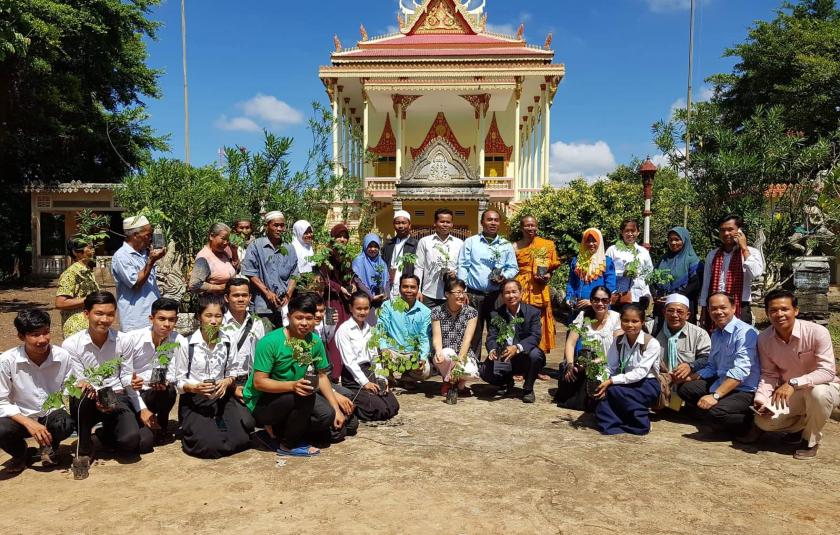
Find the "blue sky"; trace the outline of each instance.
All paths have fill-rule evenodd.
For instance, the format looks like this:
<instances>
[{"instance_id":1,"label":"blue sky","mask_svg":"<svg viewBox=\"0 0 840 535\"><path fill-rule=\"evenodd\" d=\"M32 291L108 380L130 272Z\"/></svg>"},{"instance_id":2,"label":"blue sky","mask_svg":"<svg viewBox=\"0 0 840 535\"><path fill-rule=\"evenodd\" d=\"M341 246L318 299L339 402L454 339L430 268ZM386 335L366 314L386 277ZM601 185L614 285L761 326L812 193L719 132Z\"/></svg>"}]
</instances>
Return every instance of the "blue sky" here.
<instances>
[{"instance_id":1,"label":"blue sky","mask_svg":"<svg viewBox=\"0 0 840 535\"><path fill-rule=\"evenodd\" d=\"M668 117L673 106L684 103L686 97L689 0L487 0L488 29L513 34L520 23L525 23L525 38L540 45L552 31L556 62L565 64L567 73L557 93L552 110L552 173L553 177L600 176L635 156L655 155L650 128L654 121ZM328 101L317 75L318 66L328 64L334 33L347 45L359 40L359 24L364 24L371 36L387 32L396 25L397 0L241 1L187 0L187 48L190 94L191 163L198 165L218 161L219 147L239 145L258 149L264 128L296 138L293 168L302 164L309 138L305 123L312 100ZM777 0L697 0L694 91L696 99L709 93L703 79L713 73L730 71L736 60L720 57L725 48L742 41L754 19L772 19ZM152 126L161 134L170 134L171 157L184 158L183 97L179 0L164 0L151 17L163 23L157 41L149 42L149 63L164 72L160 79L163 98L147 101Z\"/></svg>"}]
</instances>

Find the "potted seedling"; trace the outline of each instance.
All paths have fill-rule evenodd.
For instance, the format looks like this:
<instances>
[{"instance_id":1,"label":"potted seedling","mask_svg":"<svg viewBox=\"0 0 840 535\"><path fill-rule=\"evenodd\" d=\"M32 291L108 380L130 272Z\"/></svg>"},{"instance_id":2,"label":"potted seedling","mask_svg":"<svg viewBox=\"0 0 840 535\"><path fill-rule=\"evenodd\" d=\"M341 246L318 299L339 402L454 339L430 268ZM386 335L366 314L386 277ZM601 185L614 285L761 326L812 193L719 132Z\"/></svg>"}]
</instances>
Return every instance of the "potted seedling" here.
<instances>
[{"instance_id":1,"label":"potted seedling","mask_svg":"<svg viewBox=\"0 0 840 535\"><path fill-rule=\"evenodd\" d=\"M306 370L303 379L307 380L313 388L313 392L317 392L319 387L319 375L314 365L317 359L312 353L315 345L315 340L309 341L297 338L290 338L285 343L292 349L294 361L301 366L305 366Z\"/></svg>"},{"instance_id":2,"label":"potted seedling","mask_svg":"<svg viewBox=\"0 0 840 535\"><path fill-rule=\"evenodd\" d=\"M180 346L177 342L169 342L160 345L156 348L155 361L155 365L152 370L150 380L150 386L165 386L168 370L168 365L172 357L171 352Z\"/></svg>"},{"instance_id":3,"label":"potted seedling","mask_svg":"<svg viewBox=\"0 0 840 535\"><path fill-rule=\"evenodd\" d=\"M438 244L433 247L438 252L439 256L435 263L436 267L439 271L441 280L454 276L454 271L455 263L450 255L449 249L445 246L441 244Z\"/></svg>"},{"instance_id":4,"label":"potted seedling","mask_svg":"<svg viewBox=\"0 0 840 535\"><path fill-rule=\"evenodd\" d=\"M645 277L645 282L651 287L654 298L663 297L667 294L667 286L673 282L674 278L669 269L661 269L657 268L649 272Z\"/></svg>"},{"instance_id":5,"label":"potted seedling","mask_svg":"<svg viewBox=\"0 0 840 535\"><path fill-rule=\"evenodd\" d=\"M104 381L108 378L118 373L122 363L122 358L118 357L107 361L103 363L98 367L85 369L85 375L88 381L96 390L97 399L98 403L107 409L115 409L117 406L117 396L112 387L107 387L103 386Z\"/></svg>"},{"instance_id":6,"label":"potted seedling","mask_svg":"<svg viewBox=\"0 0 840 535\"><path fill-rule=\"evenodd\" d=\"M532 257L536 267L536 275L541 278L545 278L548 274L549 263L548 258L548 250L545 248L535 248L532 252Z\"/></svg>"},{"instance_id":7,"label":"potted seedling","mask_svg":"<svg viewBox=\"0 0 840 535\"><path fill-rule=\"evenodd\" d=\"M78 380L72 373L64 382L58 391L50 393L42 404L42 410L47 411L44 425L48 426L50 417L54 410L65 408L69 411L66 401L65 395L74 397L81 398L82 392L80 388L76 386ZM42 461L51 460L54 451L51 445L40 446L38 454Z\"/></svg>"},{"instance_id":8,"label":"potted seedling","mask_svg":"<svg viewBox=\"0 0 840 535\"><path fill-rule=\"evenodd\" d=\"M379 263L375 267L375 272L372 277L373 281L373 284L370 289L372 294L375 296L382 294L385 268L384 264Z\"/></svg>"},{"instance_id":9,"label":"potted seedling","mask_svg":"<svg viewBox=\"0 0 840 535\"><path fill-rule=\"evenodd\" d=\"M354 245L350 243L344 244L333 240L332 245L337 254L340 264L340 270L342 278L340 283L348 293L353 293L353 285L352 281L353 275L352 264L353 258L359 254L358 245Z\"/></svg>"},{"instance_id":10,"label":"potted seedling","mask_svg":"<svg viewBox=\"0 0 840 535\"><path fill-rule=\"evenodd\" d=\"M401 272L408 266L413 266L417 263L417 258L416 254L410 253L404 253L398 258L397 263L397 271Z\"/></svg>"},{"instance_id":11,"label":"potted seedling","mask_svg":"<svg viewBox=\"0 0 840 535\"><path fill-rule=\"evenodd\" d=\"M514 344L515 334L515 326L524 323L524 318L520 317L512 318L509 323L501 315L495 314L491 320L491 324L497 328L498 332L496 339L497 343L496 354L497 358L493 366L494 374L499 375L512 371L512 363L509 361L502 360L502 356L508 347Z\"/></svg>"},{"instance_id":12,"label":"potted seedling","mask_svg":"<svg viewBox=\"0 0 840 535\"><path fill-rule=\"evenodd\" d=\"M494 266L490 273L489 278L491 282L496 282L503 278L503 274L501 266L502 258L502 250L497 246L491 246L490 248L493 265Z\"/></svg>"},{"instance_id":13,"label":"potted seedling","mask_svg":"<svg viewBox=\"0 0 840 535\"><path fill-rule=\"evenodd\" d=\"M377 375L389 376L398 373L402 374L417 369L420 364L419 348L420 344L418 337L411 337L404 346L400 344L386 333L379 323L374 329L367 347L375 352L374 363L377 367ZM379 347L382 340L388 346L389 350L383 350Z\"/></svg>"}]
</instances>

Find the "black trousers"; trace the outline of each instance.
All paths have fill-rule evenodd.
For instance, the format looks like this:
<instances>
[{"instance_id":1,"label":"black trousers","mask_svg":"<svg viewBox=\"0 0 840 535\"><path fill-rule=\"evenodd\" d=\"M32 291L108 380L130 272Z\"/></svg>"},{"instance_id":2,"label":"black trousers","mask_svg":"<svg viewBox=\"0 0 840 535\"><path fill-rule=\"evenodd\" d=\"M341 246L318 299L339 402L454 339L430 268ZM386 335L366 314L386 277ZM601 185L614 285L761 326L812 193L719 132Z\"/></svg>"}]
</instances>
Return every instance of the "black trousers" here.
<instances>
[{"instance_id":1,"label":"black trousers","mask_svg":"<svg viewBox=\"0 0 840 535\"><path fill-rule=\"evenodd\" d=\"M355 435L359 425L359 419L356 414L356 411L345 419L344 425L340 428L333 427L335 416L335 411L323 395L319 391L315 396L315 404L311 413L310 426L309 430L307 434L315 442L324 442L328 441L332 443L343 441L349 435ZM340 385L333 385L333 390L338 393L353 400L354 392Z\"/></svg>"},{"instance_id":2,"label":"black trousers","mask_svg":"<svg viewBox=\"0 0 840 535\"><path fill-rule=\"evenodd\" d=\"M535 347L527 353L520 352L511 359L512 367L511 371L506 372L499 374L496 369L496 361L487 359L481 363L480 370L480 376L487 383L498 386L503 386L513 383L513 375L522 375L524 378L523 390L527 393L533 391L533 387L539 373L546 364L546 358L544 353L539 347Z\"/></svg>"},{"instance_id":3,"label":"black trousers","mask_svg":"<svg viewBox=\"0 0 840 535\"><path fill-rule=\"evenodd\" d=\"M390 419L399 413L399 403L393 393L376 394L361 387L348 369L344 368L342 372L342 386L347 392L346 396L353 400L356 407L355 412L361 421L384 421ZM360 367L362 371L371 382L376 380L375 374L371 368L370 363L361 363Z\"/></svg>"},{"instance_id":4,"label":"black trousers","mask_svg":"<svg viewBox=\"0 0 840 535\"><path fill-rule=\"evenodd\" d=\"M470 305L478 311L478 315L476 329L471 345L477 361L481 361L481 356L483 336L485 327L488 323L491 315L495 308L495 304L499 294L498 290L486 293L474 293L471 289L468 293Z\"/></svg>"},{"instance_id":5,"label":"black trousers","mask_svg":"<svg viewBox=\"0 0 840 535\"><path fill-rule=\"evenodd\" d=\"M704 419L715 428L737 434L742 434L749 430L753 419L753 414L750 407L753 403L754 393L735 391L720 399L716 405L708 410L696 408L704 414ZM677 394L688 404L696 407L697 402L704 396L710 394L710 388L717 378L711 379L701 379L684 383L677 387Z\"/></svg>"},{"instance_id":6,"label":"black trousers","mask_svg":"<svg viewBox=\"0 0 840 535\"><path fill-rule=\"evenodd\" d=\"M219 399L211 399L201 395L185 393L181 395L178 410L179 421L182 432L182 450L189 455L201 458L216 459L234 454L248 448L250 444L250 434L254 428L254 420L247 408L232 396L230 389L228 394Z\"/></svg>"},{"instance_id":7,"label":"black trousers","mask_svg":"<svg viewBox=\"0 0 840 535\"><path fill-rule=\"evenodd\" d=\"M166 431L170 413L175 404L177 397L177 392L174 384L168 384L165 390L158 390L150 389L141 391L140 395L149 410L154 413L159 424L164 431Z\"/></svg>"},{"instance_id":8,"label":"black trousers","mask_svg":"<svg viewBox=\"0 0 840 535\"><path fill-rule=\"evenodd\" d=\"M310 422L316 402L317 395L300 396L292 392L284 393L262 393L252 414L258 426L263 427L271 425L275 435L284 447L291 449L299 446L310 428ZM326 418L323 410L319 420L322 424Z\"/></svg>"},{"instance_id":9,"label":"black trousers","mask_svg":"<svg viewBox=\"0 0 840 535\"><path fill-rule=\"evenodd\" d=\"M0 422L0 447L11 456L15 458L23 457L26 453L27 447L25 439L31 436L24 426L8 417L1 417ZM63 409L57 409L48 414L36 419L39 423L45 426L52 437L52 448L56 451L62 441L70 436L75 428L75 423L70 415Z\"/></svg>"},{"instance_id":10,"label":"black trousers","mask_svg":"<svg viewBox=\"0 0 840 535\"><path fill-rule=\"evenodd\" d=\"M72 415L77 418L79 441L78 445L79 455L84 456L90 456L92 452L92 439L91 434L93 427L101 421L103 432L103 439L107 445L123 453L133 454L148 453L153 450L154 438L152 431L140 422L139 416L134 410L127 396L120 394L117 398L117 406L112 412L102 412L97 408L95 400L90 399L85 396L80 400L76 398L71 398L71 407Z\"/></svg>"}]
</instances>

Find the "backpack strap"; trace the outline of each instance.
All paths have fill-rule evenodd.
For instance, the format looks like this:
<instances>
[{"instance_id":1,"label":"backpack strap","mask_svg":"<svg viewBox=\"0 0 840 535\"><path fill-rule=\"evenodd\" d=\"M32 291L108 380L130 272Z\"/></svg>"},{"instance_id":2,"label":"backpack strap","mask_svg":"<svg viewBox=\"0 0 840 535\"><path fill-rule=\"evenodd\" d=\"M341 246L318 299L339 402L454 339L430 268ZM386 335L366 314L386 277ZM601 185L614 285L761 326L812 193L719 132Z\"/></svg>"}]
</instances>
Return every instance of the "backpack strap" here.
<instances>
[{"instance_id":1,"label":"backpack strap","mask_svg":"<svg viewBox=\"0 0 840 535\"><path fill-rule=\"evenodd\" d=\"M240 351L245 342L245 341L250 333L252 327L254 322L253 316L249 316L248 320L246 323L242 333L237 343L237 353Z\"/></svg>"}]
</instances>

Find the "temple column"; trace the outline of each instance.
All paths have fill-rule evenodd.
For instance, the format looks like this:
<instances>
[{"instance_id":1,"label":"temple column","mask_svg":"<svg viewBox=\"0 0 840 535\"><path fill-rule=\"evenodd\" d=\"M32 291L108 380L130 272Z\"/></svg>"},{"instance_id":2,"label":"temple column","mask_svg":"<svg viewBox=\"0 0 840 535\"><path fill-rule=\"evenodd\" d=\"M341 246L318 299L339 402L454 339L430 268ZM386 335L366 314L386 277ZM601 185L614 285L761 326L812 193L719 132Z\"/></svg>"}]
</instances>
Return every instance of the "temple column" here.
<instances>
[{"instance_id":1,"label":"temple column","mask_svg":"<svg viewBox=\"0 0 840 535\"><path fill-rule=\"evenodd\" d=\"M334 176L339 176L338 155L339 157L339 135L338 114L339 110L338 99L335 86L331 83L328 87L328 92L331 102L332 126L332 139L333 171Z\"/></svg>"},{"instance_id":2,"label":"temple column","mask_svg":"<svg viewBox=\"0 0 840 535\"><path fill-rule=\"evenodd\" d=\"M349 107L350 98L345 96L343 100L344 104L343 108L344 114L344 118L343 122L345 135L344 142L344 166L347 174L352 175L351 152L353 142L351 126L351 122L352 120Z\"/></svg>"},{"instance_id":3,"label":"temple column","mask_svg":"<svg viewBox=\"0 0 840 535\"><path fill-rule=\"evenodd\" d=\"M516 102L515 103L515 113L513 123L513 136L514 143L512 169L511 175L513 180L514 199L519 200L520 179L521 175L519 169L521 144L521 131L519 127L520 101L520 91L517 87L515 91Z\"/></svg>"},{"instance_id":4,"label":"temple column","mask_svg":"<svg viewBox=\"0 0 840 535\"><path fill-rule=\"evenodd\" d=\"M485 177L485 145L486 133L485 131L487 127L486 122L486 106L482 103L479 113L479 139L477 144L479 176L481 178Z\"/></svg>"},{"instance_id":5,"label":"temple column","mask_svg":"<svg viewBox=\"0 0 840 535\"><path fill-rule=\"evenodd\" d=\"M550 184L549 170L550 154L550 110L549 95L546 84L540 85L543 91L542 106L543 124L542 155L543 153L542 170L542 182L541 186L546 186Z\"/></svg>"},{"instance_id":6,"label":"temple column","mask_svg":"<svg viewBox=\"0 0 840 535\"><path fill-rule=\"evenodd\" d=\"M530 162L531 166L531 189L536 189L538 180L537 171L537 161L539 155L537 151L538 131L539 124L538 123L538 118L536 112L532 118L532 126L531 145L532 157Z\"/></svg>"},{"instance_id":7,"label":"temple column","mask_svg":"<svg viewBox=\"0 0 840 535\"><path fill-rule=\"evenodd\" d=\"M396 143L396 163L395 176L398 181L401 176L401 171L403 155L402 114L400 108L400 106L395 104L394 109L395 113L396 125L395 139Z\"/></svg>"},{"instance_id":8,"label":"temple column","mask_svg":"<svg viewBox=\"0 0 840 535\"><path fill-rule=\"evenodd\" d=\"M362 139L363 133L361 129L360 119L357 117L356 131L357 135L356 152L356 177L363 177L363 157L364 153L362 145Z\"/></svg>"},{"instance_id":9,"label":"temple column","mask_svg":"<svg viewBox=\"0 0 840 535\"><path fill-rule=\"evenodd\" d=\"M369 144L369 102L367 93L363 88L363 116L362 135L363 139L362 154L362 161L363 177L365 178L373 175L370 168L370 163L366 161L365 157Z\"/></svg>"}]
</instances>

